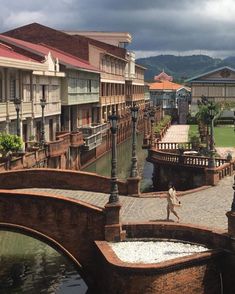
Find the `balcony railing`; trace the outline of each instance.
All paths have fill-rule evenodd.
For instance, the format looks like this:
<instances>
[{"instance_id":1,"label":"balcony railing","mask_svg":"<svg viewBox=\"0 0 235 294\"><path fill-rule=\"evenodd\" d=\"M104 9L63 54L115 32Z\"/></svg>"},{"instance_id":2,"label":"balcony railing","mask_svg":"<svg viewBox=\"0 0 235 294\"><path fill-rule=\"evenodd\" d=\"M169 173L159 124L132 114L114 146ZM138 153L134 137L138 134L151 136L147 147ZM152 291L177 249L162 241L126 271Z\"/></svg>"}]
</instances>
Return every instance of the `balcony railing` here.
<instances>
[{"instance_id":1,"label":"balcony railing","mask_svg":"<svg viewBox=\"0 0 235 294\"><path fill-rule=\"evenodd\" d=\"M79 131L82 132L83 136L83 137L87 137L91 136L95 134L97 134L104 131L108 128L108 124L106 123L102 124L92 124L83 126L79 128Z\"/></svg>"},{"instance_id":2,"label":"balcony railing","mask_svg":"<svg viewBox=\"0 0 235 294\"><path fill-rule=\"evenodd\" d=\"M101 144L102 142L102 132L100 132L100 133L92 135L93 136L85 137L84 139L84 143L83 147L85 151L89 151L95 148Z\"/></svg>"},{"instance_id":3,"label":"balcony railing","mask_svg":"<svg viewBox=\"0 0 235 294\"><path fill-rule=\"evenodd\" d=\"M70 145L73 147L78 147L83 145L83 134L80 132L78 132L74 131L76 132L71 132L70 135Z\"/></svg>"},{"instance_id":4,"label":"balcony railing","mask_svg":"<svg viewBox=\"0 0 235 294\"><path fill-rule=\"evenodd\" d=\"M107 131L108 125L107 123L102 123L104 124L96 124L86 125L79 128L79 131L82 132L84 140L84 150L88 151L93 149L97 146L101 144L102 140L102 134Z\"/></svg>"}]
</instances>

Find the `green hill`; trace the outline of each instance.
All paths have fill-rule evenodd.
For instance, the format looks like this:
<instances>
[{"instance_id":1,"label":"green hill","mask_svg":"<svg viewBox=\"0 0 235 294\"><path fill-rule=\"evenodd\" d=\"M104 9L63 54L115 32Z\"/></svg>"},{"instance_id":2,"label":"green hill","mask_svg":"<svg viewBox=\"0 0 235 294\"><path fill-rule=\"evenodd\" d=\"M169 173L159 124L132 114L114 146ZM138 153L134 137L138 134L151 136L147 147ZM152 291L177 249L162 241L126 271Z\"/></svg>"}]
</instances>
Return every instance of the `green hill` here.
<instances>
[{"instance_id":1,"label":"green hill","mask_svg":"<svg viewBox=\"0 0 235 294\"><path fill-rule=\"evenodd\" d=\"M145 75L145 81L153 81L154 76L160 73L163 69L167 74L172 75L175 81L182 82L187 79L192 77L212 70L226 65L235 68L235 57L229 57L224 59L214 58L204 55L181 56L167 55L161 55L157 56L150 57L137 59L136 62L141 65L147 68Z\"/></svg>"}]
</instances>

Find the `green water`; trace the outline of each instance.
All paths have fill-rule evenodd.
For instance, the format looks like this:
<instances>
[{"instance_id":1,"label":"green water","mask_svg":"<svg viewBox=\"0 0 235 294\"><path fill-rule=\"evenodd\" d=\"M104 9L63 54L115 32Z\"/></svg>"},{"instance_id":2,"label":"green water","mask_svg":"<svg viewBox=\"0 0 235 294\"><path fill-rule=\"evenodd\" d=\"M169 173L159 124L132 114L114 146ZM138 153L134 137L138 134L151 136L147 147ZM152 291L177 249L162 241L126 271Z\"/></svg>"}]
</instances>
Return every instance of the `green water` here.
<instances>
[{"instance_id":1,"label":"green water","mask_svg":"<svg viewBox=\"0 0 235 294\"><path fill-rule=\"evenodd\" d=\"M75 268L72 262L44 243L33 238L17 233L5 231L0 231L0 294L36 294L40 293L50 294L54 293L61 294L77 294L86 293L87 287L85 283Z\"/></svg>"},{"instance_id":2,"label":"green water","mask_svg":"<svg viewBox=\"0 0 235 294\"><path fill-rule=\"evenodd\" d=\"M139 173L141 177L141 191L149 190L152 185L152 175L153 167L151 163L146 162L147 150L142 149L143 134L137 134L137 151L138 167ZM117 175L118 179L127 179L130 175L131 162L132 146L132 138L131 138L122 143L117 146ZM106 154L84 169L84 171L96 173L100 175L106 176L110 176L111 172L111 152L106 153Z\"/></svg>"}]
</instances>

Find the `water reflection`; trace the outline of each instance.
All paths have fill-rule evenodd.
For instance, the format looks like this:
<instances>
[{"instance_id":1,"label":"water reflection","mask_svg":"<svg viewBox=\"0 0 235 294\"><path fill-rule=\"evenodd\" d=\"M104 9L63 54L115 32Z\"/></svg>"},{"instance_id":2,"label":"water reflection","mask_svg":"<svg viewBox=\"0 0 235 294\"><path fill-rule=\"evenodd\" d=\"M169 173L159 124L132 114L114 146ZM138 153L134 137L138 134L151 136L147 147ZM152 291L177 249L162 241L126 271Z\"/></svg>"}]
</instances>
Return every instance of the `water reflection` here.
<instances>
[{"instance_id":1,"label":"water reflection","mask_svg":"<svg viewBox=\"0 0 235 294\"><path fill-rule=\"evenodd\" d=\"M152 186L152 179L153 165L145 160L147 156L147 150L142 149L143 134L138 134L137 137L137 149L136 147L138 162L138 167L141 178L141 191L149 190ZM131 162L132 146L132 138L131 138L122 143L117 146L117 175L118 179L127 179L130 175ZM111 172L111 152L109 152L103 156L95 162L84 169L84 171L96 173L100 175L106 176L110 176Z\"/></svg>"},{"instance_id":2,"label":"water reflection","mask_svg":"<svg viewBox=\"0 0 235 294\"><path fill-rule=\"evenodd\" d=\"M55 250L44 243L33 238L17 233L2 231L0 231L0 293L3 294L22 293L27 294L38 293L77 294L86 293L87 287L85 283L71 262Z\"/></svg>"}]
</instances>

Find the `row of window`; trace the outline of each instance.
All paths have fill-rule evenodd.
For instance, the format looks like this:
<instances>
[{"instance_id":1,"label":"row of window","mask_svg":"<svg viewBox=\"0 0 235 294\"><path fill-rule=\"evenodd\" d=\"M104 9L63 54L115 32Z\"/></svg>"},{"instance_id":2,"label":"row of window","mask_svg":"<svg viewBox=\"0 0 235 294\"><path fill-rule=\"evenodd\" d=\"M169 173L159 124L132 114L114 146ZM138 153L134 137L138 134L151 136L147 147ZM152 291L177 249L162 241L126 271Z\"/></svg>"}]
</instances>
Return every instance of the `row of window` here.
<instances>
[{"instance_id":1,"label":"row of window","mask_svg":"<svg viewBox=\"0 0 235 294\"><path fill-rule=\"evenodd\" d=\"M126 95L139 94L144 94L144 86L130 85L121 84L107 83L102 83L101 86L101 96L106 96L119 95L123 95L128 94Z\"/></svg>"},{"instance_id":2,"label":"row of window","mask_svg":"<svg viewBox=\"0 0 235 294\"><path fill-rule=\"evenodd\" d=\"M68 80L68 92L71 93L83 94L86 93L98 93L99 91L99 82L98 80L94 80L88 79L90 80L84 79L79 79L70 77Z\"/></svg>"},{"instance_id":3,"label":"row of window","mask_svg":"<svg viewBox=\"0 0 235 294\"><path fill-rule=\"evenodd\" d=\"M103 57L101 64L101 70L107 73L116 74L114 75L119 75L123 76L125 72L125 63L120 61L115 61L114 59L104 58Z\"/></svg>"},{"instance_id":4,"label":"row of window","mask_svg":"<svg viewBox=\"0 0 235 294\"><path fill-rule=\"evenodd\" d=\"M42 97L43 99L43 86L44 88L44 95L47 100L53 102L58 101L58 97L60 97L60 92L59 85L35 85L35 83L32 87L33 93L32 98L37 101L38 100L39 102ZM16 80L10 80L9 94L9 100L12 101L17 97L19 96L17 90L17 85ZM23 97L21 97L23 101L27 102L31 101L31 88L30 84L23 84L22 87L23 93ZM6 99L5 95L3 95L3 91L2 84L0 81L0 101L5 101Z\"/></svg>"},{"instance_id":5,"label":"row of window","mask_svg":"<svg viewBox=\"0 0 235 294\"><path fill-rule=\"evenodd\" d=\"M203 96L201 95L210 96L233 96L234 98L235 94L235 87L233 86L225 86L227 87L221 86L204 86L202 87L192 87L192 95L195 96Z\"/></svg>"}]
</instances>

